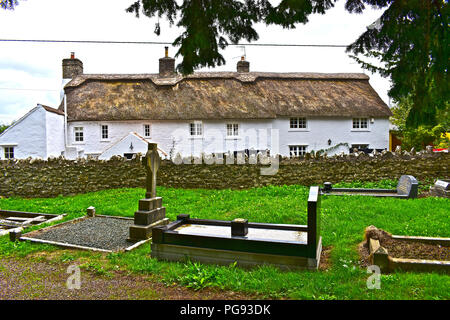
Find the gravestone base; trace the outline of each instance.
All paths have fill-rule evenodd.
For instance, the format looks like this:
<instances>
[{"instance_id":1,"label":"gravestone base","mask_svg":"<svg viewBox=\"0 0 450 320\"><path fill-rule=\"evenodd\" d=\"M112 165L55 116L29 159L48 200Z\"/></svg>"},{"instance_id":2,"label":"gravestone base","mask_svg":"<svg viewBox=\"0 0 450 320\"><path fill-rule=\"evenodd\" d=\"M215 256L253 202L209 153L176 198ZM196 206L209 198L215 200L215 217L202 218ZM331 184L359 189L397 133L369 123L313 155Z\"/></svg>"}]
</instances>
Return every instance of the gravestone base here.
<instances>
[{"instance_id":1,"label":"gravestone base","mask_svg":"<svg viewBox=\"0 0 450 320\"><path fill-rule=\"evenodd\" d=\"M169 223L169 219L168 218L164 218L162 219L157 221L149 225L137 225L135 224L129 227L129 237L126 241L133 242L148 239L152 237L152 230L154 227L167 225Z\"/></svg>"},{"instance_id":2,"label":"gravestone base","mask_svg":"<svg viewBox=\"0 0 450 320\"><path fill-rule=\"evenodd\" d=\"M448 190L443 190L438 188L430 187L430 195L432 196L439 197L450 198L450 191Z\"/></svg>"},{"instance_id":3,"label":"gravestone base","mask_svg":"<svg viewBox=\"0 0 450 320\"><path fill-rule=\"evenodd\" d=\"M134 215L134 221L136 225L148 225L152 224L157 221L165 218L165 207L161 207L161 208L154 209L149 211L136 211Z\"/></svg>"},{"instance_id":4,"label":"gravestone base","mask_svg":"<svg viewBox=\"0 0 450 320\"><path fill-rule=\"evenodd\" d=\"M134 241L145 240L151 238L152 234L152 229L156 226L164 225L168 223L168 219L165 218L165 214L166 210L165 207L162 207L162 197L154 197L152 198L140 199L139 202L138 211L135 212L134 217L134 223L129 229L129 236L128 241Z\"/></svg>"}]
</instances>

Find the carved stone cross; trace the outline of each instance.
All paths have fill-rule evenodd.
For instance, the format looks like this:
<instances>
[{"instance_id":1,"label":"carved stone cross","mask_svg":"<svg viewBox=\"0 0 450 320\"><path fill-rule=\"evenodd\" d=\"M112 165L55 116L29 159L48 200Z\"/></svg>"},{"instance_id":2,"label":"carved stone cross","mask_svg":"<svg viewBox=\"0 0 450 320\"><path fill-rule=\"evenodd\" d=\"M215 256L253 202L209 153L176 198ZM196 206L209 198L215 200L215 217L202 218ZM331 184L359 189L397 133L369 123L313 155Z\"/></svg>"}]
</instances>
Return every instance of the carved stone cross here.
<instances>
[{"instance_id":1,"label":"carved stone cross","mask_svg":"<svg viewBox=\"0 0 450 320\"><path fill-rule=\"evenodd\" d=\"M145 157L143 159L143 163L146 168L146 193L145 198L152 198L156 197L156 180L157 172L159 168L161 159L157 150L157 143L148 143L148 150Z\"/></svg>"}]
</instances>

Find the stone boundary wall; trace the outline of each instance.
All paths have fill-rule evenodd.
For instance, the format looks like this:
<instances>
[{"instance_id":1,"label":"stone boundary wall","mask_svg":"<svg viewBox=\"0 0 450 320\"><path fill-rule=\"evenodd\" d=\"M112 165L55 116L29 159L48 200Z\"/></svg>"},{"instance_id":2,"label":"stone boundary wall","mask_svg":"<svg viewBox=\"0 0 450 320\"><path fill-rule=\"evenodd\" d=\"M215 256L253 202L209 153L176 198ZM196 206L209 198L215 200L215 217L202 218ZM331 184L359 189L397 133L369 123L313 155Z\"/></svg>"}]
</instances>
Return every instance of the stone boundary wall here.
<instances>
[{"instance_id":1,"label":"stone boundary wall","mask_svg":"<svg viewBox=\"0 0 450 320\"><path fill-rule=\"evenodd\" d=\"M167 160L162 161L158 174L158 185L177 188L242 189L270 185L284 185L299 184L307 186L321 184L326 181L334 183L345 181L377 181L387 179L397 180L402 174L414 175L421 184L433 184L436 179L450 179L450 157L449 153L422 153L414 154L406 153L385 152L377 155L369 155L362 153L329 157L308 157L297 159L281 159L278 172L270 176L260 174L260 169L268 165L238 164L176 164ZM145 170L138 156L130 161L116 156L107 161L90 159L67 160L61 157L47 160L30 159L20 160L0 160L0 197L54 197L60 195L70 195L114 188L131 187L145 187Z\"/></svg>"}]
</instances>

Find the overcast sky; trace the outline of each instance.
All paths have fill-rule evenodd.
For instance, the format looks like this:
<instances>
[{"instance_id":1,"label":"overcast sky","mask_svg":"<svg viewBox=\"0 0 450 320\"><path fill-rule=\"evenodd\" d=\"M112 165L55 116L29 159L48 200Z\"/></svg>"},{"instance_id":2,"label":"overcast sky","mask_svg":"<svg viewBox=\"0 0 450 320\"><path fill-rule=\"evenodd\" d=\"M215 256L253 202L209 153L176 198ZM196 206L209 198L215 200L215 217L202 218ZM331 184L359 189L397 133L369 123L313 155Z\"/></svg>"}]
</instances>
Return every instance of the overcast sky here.
<instances>
[{"instance_id":1,"label":"overcast sky","mask_svg":"<svg viewBox=\"0 0 450 320\"><path fill-rule=\"evenodd\" d=\"M61 66L63 58L69 58L71 51L84 63L84 73L158 73L158 59L164 55L164 45L36 43L0 42L0 124L8 124L18 119L39 103L54 107L59 106L62 73ZM156 20L143 16L138 18L124 10L136 0L27 0L21 1L14 11L0 10L0 39L100 40L123 41L147 41L172 42L182 31L175 26L170 27L165 21L161 20L161 36L156 36L153 32ZM250 62L250 71L287 72L364 72L371 77L370 82L383 100L388 103L387 91L390 85L388 80L363 70L345 53L345 48L266 47L245 46L246 59ZM350 14L344 10L344 0L340 0L333 9L329 10L325 15L311 15L306 25L299 24L296 29L288 30L273 26L257 25L256 29L260 37L258 43L317 44L350 44L373 22L381 15L382 11L369 8L364 14ZM231 46L222 52L227 64L214 70L221 71L235 71L237 62L243 53L243 48ZM169 47L170 56L175 55L177 48Z\"/></svg>"}]
</instances>

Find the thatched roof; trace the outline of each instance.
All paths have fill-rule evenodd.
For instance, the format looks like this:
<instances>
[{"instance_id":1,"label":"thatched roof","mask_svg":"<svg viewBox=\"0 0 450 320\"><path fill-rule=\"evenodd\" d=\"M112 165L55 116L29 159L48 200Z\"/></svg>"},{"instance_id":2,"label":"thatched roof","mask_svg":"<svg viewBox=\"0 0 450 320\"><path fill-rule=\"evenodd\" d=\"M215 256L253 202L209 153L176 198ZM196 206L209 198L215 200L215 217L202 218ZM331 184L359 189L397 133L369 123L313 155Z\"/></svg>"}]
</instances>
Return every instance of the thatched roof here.
<instances>
[{"instance_id":1,"label":"thatched roof","mask_svg":"<svg viewBox=\"0 0 450 320\"><path fill-rule=\"evenodd\" d=\"M64 112L61 110L50 107L45 105L40 105L48 112L54 113L60 115L64 115Z\"/></svg>"},{"instance_id":2,"label":"thatched roof","mask_svg":"<svg viewBox=\"0 0 450 320\"><path fill-rule=\"evenodd\" d=\"M96 120L100 121L121 120L176 120L237 119L267 119L285 116L390 117L391 111L369 84L369 77L364 74L278 73L269 73L251 72L247 73L227 72L208 72L162 79L156 74L83 74L76 77L65 86L67 97L67 111L69 120Z\"/></svg>"}]
</instances>

